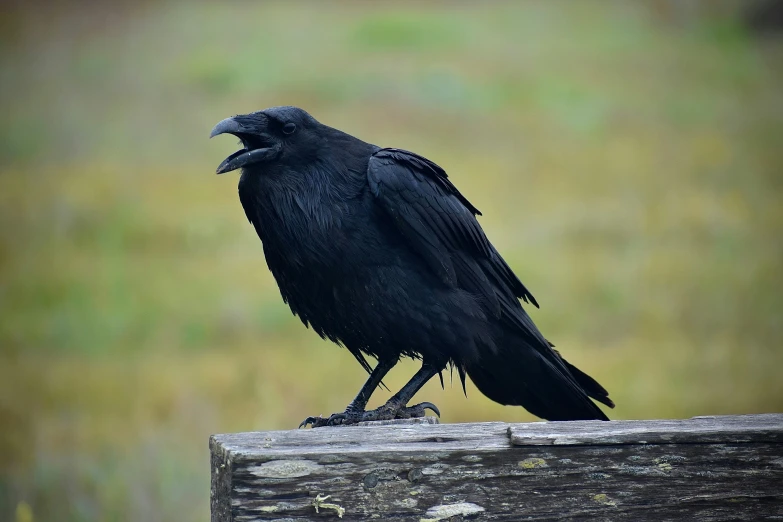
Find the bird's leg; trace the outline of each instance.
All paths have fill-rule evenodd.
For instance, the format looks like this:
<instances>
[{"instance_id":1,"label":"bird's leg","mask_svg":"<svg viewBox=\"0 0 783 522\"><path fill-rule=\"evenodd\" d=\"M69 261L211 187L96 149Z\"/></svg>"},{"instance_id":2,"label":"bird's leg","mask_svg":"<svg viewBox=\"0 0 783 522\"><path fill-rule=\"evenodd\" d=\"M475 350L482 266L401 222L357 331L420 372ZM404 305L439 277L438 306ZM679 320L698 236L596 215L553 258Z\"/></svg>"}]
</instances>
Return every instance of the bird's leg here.
<instances>
[{"instance_id":1,"label":"bird's leg","mask_svg":"<svg viewBox=\"0 0 783 522\"><path fill-rule=\"evenodd\" d=\"M405 406L425 383L444 369L445 365L437 366L425 363L403 388L393 396L383 405L377 409L365 412L362 416L361 421L391 420L397 418L401 418L424 417L426 408L431 410L440 416L439 410L433 403L425 402L412 406Z\"/></svg>"},{"instance_id":2,"label":"bird's leg","mask_svg":"<svg viewBox=\"0 0 783 522\"><path fill-rule=\"evenodd\" d=\"M361 421L366 406L372 394L386 375L397 362L397 359L381 359L371 373L353 401L347 407L345 412L333 414L328 417L308 417L300 424L299 429L308 425L315 427L340 424L352 424Z\"/></svg>"}]
</instances>

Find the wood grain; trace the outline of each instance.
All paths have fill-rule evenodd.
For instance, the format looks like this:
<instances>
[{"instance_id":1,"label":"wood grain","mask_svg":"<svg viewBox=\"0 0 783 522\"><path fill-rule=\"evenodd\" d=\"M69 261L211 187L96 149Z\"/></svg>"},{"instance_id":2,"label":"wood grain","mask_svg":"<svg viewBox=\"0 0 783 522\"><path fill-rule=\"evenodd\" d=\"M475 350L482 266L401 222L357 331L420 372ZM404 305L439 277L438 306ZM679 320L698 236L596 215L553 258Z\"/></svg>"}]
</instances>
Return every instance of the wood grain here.
<instances>
[{"instance_id":1,"label":"wood grain","mask_svg":"<svg viewBox=\"0 0 783 522\"><path fill-rule=\"evenodd\" d=\"M391 520L395 521L596 519L601 520L783 520L783 415L773 414L658 421L566 422L549 423L397 424L216 435L209 440L212 453L212 522L267 520Z\"/></svg>"}]
</instances>

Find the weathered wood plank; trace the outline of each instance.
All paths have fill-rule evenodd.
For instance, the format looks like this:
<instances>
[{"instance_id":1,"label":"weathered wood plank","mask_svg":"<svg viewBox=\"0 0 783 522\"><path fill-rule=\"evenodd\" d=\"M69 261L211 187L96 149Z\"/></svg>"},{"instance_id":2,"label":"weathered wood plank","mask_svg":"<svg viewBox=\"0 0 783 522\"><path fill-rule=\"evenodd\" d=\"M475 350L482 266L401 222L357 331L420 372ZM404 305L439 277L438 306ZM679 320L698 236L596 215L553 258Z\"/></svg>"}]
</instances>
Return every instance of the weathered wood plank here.
<instances>
[{"instance_id":1,"label":"weathered wood plank","mask_svg":"<svg viewBox=\"0 0 783 522\"><path fill-rule=\"evenodd\" d=\"M783 519L783 414L669 421L635 421L509 424L406 425L324 428L312 430L214 435L212 439L212 522L264 520L312 520L326 518L349 520L517 520L540 519L669 520L687 517L699 520L748 520Z\"/></svg>"},{"instance_id":2,"label":"weathered wood plank","mask_svg":"<svg viewBox=\"0 0 783 522\"><path fill-rule=\"evenodd\" d=\"M515 445L583 445L630 444L720 443L741 442L783 442L783 414L761 414L752 415L695 417L686 421L675 420L614 421L609 423L598 421L576 421L572 422L512 424L509 428L511 443Z\"/></svg>"}]
</instances>

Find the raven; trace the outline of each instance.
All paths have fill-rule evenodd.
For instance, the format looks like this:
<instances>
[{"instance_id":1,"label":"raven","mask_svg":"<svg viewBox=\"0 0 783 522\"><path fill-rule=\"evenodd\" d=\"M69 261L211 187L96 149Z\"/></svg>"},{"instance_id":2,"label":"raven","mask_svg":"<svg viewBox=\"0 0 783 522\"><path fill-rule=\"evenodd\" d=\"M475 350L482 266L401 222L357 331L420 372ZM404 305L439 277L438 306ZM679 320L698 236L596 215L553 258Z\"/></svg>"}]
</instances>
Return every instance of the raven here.
<instances>
[{"instance_id":1,"label":"raven","mask_svg":"<svg viewBox=\"0 0 783 522\"><path fill-rule=\"evenodd\" d=\"M285 105L224 119L215 126L210 137L227 133L240 138L243 148L227 157L216 170L220 174L242 168L238 195L247 217L262 241L265 258L284 300L307 327L348 349L370 376L345 411L325 417L307 417L300 426L348 425L363 421L424 416L426 408L441 414L431 402L407 406L411 398L427 381L448 367L457 369L464 390L467 375L485 396L503 405L520 405L535 415L550 420L609 419L590 398L614 408L606 390L592 378L567 362L546 340L518 301L539 305L489 241L475 216L482 215L454 186L443 169L425 157L400 149L378 147L320 123L302 109ZM423 364L407 384L378 409L366 411L368 399L400 357L420 359ZM372 369L365 356L376 358L378 364Z\"/></svg>"}]
</instances>

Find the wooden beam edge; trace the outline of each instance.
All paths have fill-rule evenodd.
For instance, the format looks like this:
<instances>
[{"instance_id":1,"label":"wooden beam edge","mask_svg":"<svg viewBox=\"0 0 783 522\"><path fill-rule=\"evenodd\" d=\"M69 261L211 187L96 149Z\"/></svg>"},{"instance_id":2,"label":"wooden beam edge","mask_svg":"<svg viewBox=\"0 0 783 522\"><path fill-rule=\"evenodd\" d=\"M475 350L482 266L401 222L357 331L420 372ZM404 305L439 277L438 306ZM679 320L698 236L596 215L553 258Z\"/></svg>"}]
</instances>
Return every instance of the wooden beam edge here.
<instances>
[{"instance_id":1,"label":"wooden beam edge","mask_svg":"<svg viewBox=\"0 0 783 522\"><path fill-rule=\"evenodd\" d=\"M709 443L713 444L730 443L783 443L783 413L724 416L702 416L689 419L655 420L585 421L540 424L513 424L508 427L508 434L512 446L583 445L677 444Z\"/></svg>"},{"instance_id":2,"label":"wooden beam edge","mask_svg":"<svg viewBox=\"0 0 783 522\"><path fill-rule=\"evenodd\" d=\"M501 422L442 424L415 424L358 426L263 432L251 432L213 435L210 439L211 451L227 462L234 460L251 460L261 457L270 458L323 453L355 453L387 451L489 451L518 446L667 444L715 443L783 443L783 414L777 414L699 417L671 420L640 420L507 423Z\"/></svg>"}]
</instances>

